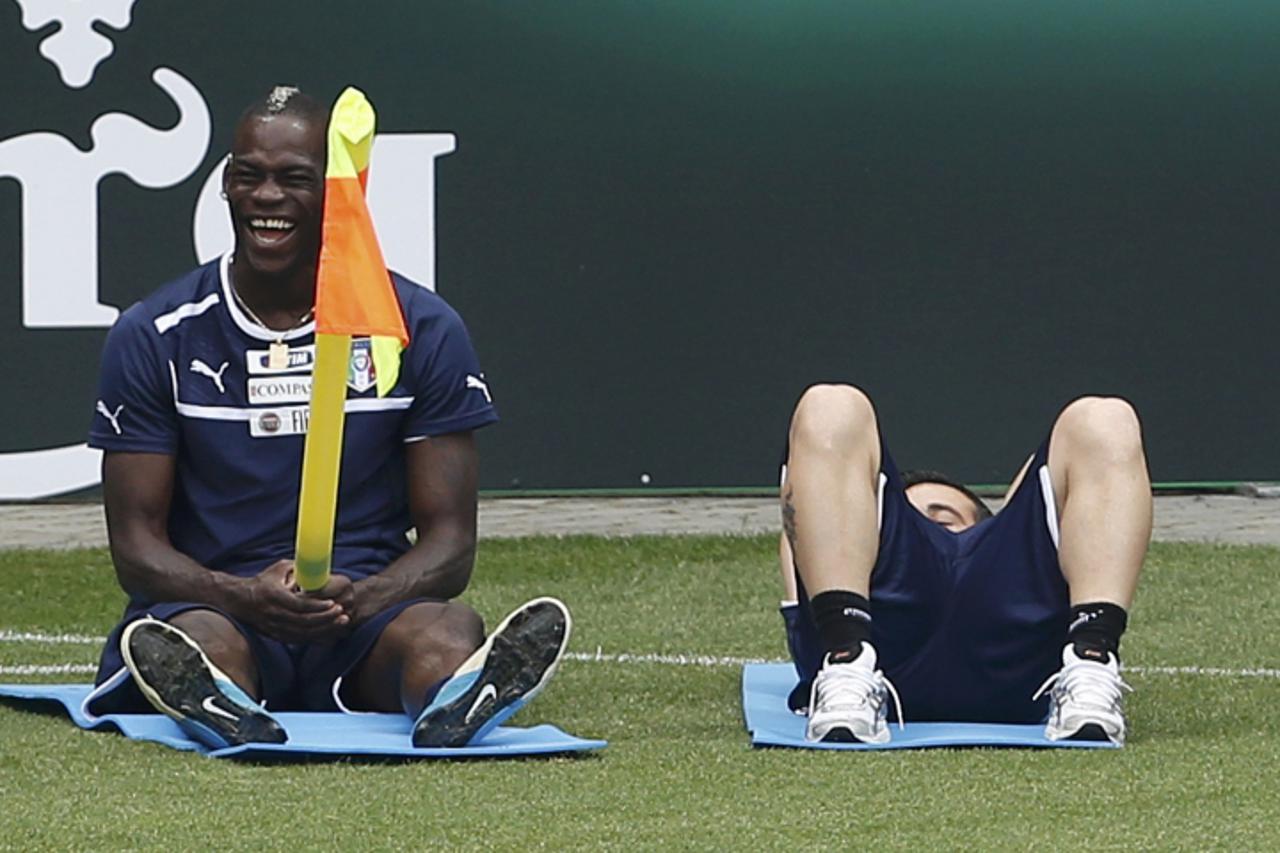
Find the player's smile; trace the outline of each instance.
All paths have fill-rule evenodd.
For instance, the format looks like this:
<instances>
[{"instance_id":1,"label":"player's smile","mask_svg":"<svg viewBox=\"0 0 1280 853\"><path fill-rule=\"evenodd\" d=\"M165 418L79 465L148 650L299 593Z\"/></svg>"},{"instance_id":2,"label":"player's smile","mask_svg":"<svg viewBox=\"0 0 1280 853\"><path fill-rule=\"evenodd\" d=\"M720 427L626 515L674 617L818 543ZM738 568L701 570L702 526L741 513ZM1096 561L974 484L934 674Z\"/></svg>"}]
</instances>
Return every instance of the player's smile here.
<instances>
[{"instance_id":1,"label":"player's smile","mask_svg":"<svg viewBox=\"0 0 1280 853\"><path fill-rule=\"evenodd\" d=\"M315 253L318 246L318 227L300 229L298 220L292 217L237 214L233 212L237 234L237 258L248 263L256 271L268 274L286 274L315 261Z\"/></svg>"},{"instance_id":2,"label":"player's smile","mask_svg":"<svg viewBox=\"0 0 1280 853\"><path fill-rule=\"evenodd\" d=\"M273 244L287 238L296 227L296 223L291 219L279 217L254 217L248 220L248 225L256 239L261 243Z\"/></svg>"},{"instance_id":3,"label":"player's smile","mask_svg":"<svg viewBox=\"0 0 1280 853\"><path fill-rule=\"evenodd\" d=\"M291 217L275 216L249 216L241 218L241 227L237 229L240 235L238 245L242 247L251 266L262 272L282 272L295 268L297 255L295 251L297 238L306 236L299 233L297 221Z\"/></svg>"}]
</instances>

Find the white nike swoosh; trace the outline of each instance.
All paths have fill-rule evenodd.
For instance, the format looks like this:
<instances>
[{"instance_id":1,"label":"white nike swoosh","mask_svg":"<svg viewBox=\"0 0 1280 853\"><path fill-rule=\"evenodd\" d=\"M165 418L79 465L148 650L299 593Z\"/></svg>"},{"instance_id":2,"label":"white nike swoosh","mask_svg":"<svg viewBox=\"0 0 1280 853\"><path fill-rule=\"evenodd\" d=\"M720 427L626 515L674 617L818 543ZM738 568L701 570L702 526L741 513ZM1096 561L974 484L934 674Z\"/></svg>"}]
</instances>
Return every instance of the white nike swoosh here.
<instances>
[{"instance_id":1,"label":"white nike swoosh","mask_svg":"<svg viewBox=\"0 0 1280 853\"><path fill-rule=\"evenodd\" d=\"M477 711L487 698L496 700L497 692L495 685L489 683L483 687L464 718L464 725L469 724Z\"/></svg>"},{"instance_id":2,"label":"white nike swoosh","mask_svg":"<svg viewBox=\"0 0 1280 853\"><path fill-rule=\"evenodd\" d=\"M220 716L233 721L237 720L236 715L229 713L215 705L213 696L209 696L201 701L201 707L207 712L214 715Z\"/></svg>"}]
</instances>

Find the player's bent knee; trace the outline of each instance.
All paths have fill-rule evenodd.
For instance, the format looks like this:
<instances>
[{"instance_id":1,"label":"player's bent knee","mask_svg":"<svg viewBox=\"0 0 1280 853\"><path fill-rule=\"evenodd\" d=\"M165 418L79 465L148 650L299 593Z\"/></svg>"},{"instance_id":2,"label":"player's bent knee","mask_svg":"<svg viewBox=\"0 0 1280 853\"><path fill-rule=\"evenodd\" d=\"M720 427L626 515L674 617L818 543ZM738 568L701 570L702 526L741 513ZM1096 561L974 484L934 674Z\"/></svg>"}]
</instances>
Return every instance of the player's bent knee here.
<instances>
[{"instance_id":1,"label":"player's bent knee","mask_svg":"<svg viewBox=\"0 0 1280 853\"><path fill-rule=\"evenodd\" d=\"M1143 452L1140 420L1135 408L1126 400L1116 397L1083 397L1072 402L1063 410L1055 426L1055 434L1076 446L1111 458L1140 457Z\"/></svg>"},{"instance_id":2,"label":"player's bent knee","mask_svg":"<svg viewBox=\"0 0 1280 853\"><path fill-rule=\"evenodd\" d=\"M870 399L861 389L850 385L834 384L812 385L804 392L796 406L791 425L791 448L808 446L827 449L855 446L877 440L875 409Z\"/></svg>"},{"instance_id":3,"label":"player's bent knee","mask_svg":"<svg viewBox=\"0 0 1280 853\"><path fill-rule=\"evenodd\" d=\"M217 611L205 609L192 609L173 616L168 621L191 637L207 655L216 660L227 661L248 659L252 655L248 640L230 619Z\"/></svg>"},{"instance_id":4,"label":"player's bent knee","mask_svg":"<svg viewBox=\"0 0 1280 853\"><path fill-rule=\"evenodd\" d=\"M390 623L384 635L392 639L405 650L429 651L443 657L457 658L459 663L484 642L484 622L477 612L464 603L451 601L414 604L407 608Z\"/></svg>"},{"instance_id":5,"label":"player's bent knee","mask_svg":"<svg viewBox=\"0 0 1280 853\"><path fill-rule=\"evenodd\" d=\"M454 601L446 603L445 613L441 620L440 641L472 651L484 642L485 630L482 617L468 605Z\"/></svg>"}]
</instances>

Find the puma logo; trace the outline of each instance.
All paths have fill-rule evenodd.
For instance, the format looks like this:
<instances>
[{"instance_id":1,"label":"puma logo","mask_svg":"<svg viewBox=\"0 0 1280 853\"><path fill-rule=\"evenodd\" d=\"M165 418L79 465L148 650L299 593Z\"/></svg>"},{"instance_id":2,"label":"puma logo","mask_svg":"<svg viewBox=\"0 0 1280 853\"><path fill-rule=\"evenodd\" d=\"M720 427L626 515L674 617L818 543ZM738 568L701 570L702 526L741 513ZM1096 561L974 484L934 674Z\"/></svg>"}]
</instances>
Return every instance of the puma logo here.
<instances>
[{"instance_id":1,"label":"puma logo","mask_svg":"<svg viewBox=\"0 0 1280 853\"><path fill-rule=\"evenodd\" d=\"M470 374L466 376L466 388L481 390L485 397L487 402L492 403L492 398L488 387L481 377Z\"/></svg>"},{"instance_id":2,"label":"puma logo","mask_svg":"<svg viewBox=\"0 0 1280 853\"><path fill-rule=\"evenodd\" d=\"M110 423L116 435L121 435L122 431L118 419L124 407L123 403L116 408L114 412L110 411L102 400L98 400L96 404L96 411L107 419Z\"/></svg>"},{"instance_id":3,"label":"puma logo","mask_svg":"<svg viewBox=\"0 0 1280 853\"><path fill-rule=\"evenodd\" d=\"M1085 611L1080 613L1074 621L1068 626L1068 634L1072 633L1076 629L1101 616L1101 611Z\"/></svg>"},{"instance_id":4,"label":"puma logo","mask_svg":"<svg viewBox=\"0 0 1280 853\"><path fill-rule=\"evenodd\" d=\"M229 362L223 362L220 367L216 372L204 362L198 359L194 359L190 365L190 370L195 373L208 377L215 383L219 393L225 393L225 387L221 376L228 366Z\"/></svg>"}]
</instances>

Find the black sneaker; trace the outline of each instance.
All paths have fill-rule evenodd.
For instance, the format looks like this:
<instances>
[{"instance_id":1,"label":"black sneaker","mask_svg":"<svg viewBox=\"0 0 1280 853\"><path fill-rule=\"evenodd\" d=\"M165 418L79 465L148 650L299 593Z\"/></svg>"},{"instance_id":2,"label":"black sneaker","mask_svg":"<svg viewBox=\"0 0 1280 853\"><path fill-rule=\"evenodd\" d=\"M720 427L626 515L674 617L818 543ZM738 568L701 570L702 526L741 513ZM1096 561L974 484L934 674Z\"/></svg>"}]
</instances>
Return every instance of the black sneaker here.
<instances>
[{"instance_id":1,"label":"black sneaker","mask_svg":"<svg viewBox=\"0 0 1280 853\"><path fill-rule=\"evenodd\" d=\"M249 743L285 743L288 738L282 726L247 695L224 673L215 666L192 639L176 627L148 616L128 624L119 643L125 663L141 692L156 709L173 719L192 737L214 749Z\"/></svg>"},{"instance_id":2,"label":"black sneaker","mask_svg":"<svg viewBox=\"0 0 1280 853\"><path fill-rule=\"evenodd\" d=\"M420 715L414 726L412 740L414 747L459 747L478 740L513 715L540 691L552 675L566 647L571 629L570 615L564 604L557 599L545 597L530 601L509 615L489 636L484 644L455 671Z\"/></svg>"}]
</instances>

